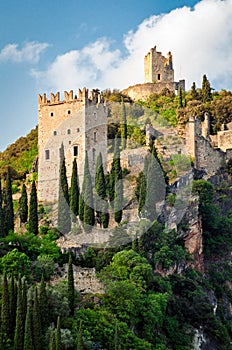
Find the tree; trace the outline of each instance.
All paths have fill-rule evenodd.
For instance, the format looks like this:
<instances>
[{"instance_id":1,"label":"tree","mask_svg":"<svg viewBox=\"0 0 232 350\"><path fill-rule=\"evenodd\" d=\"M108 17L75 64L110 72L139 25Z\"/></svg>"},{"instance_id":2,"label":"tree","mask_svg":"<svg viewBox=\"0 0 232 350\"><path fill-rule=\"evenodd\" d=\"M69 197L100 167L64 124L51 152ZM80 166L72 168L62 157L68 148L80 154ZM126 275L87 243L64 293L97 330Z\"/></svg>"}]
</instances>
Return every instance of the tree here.
<instances>
[{"instance_id":1,"label":"tree","mask_svg":"<svg viewBox=\"0 0 232 350\"><path fill-rule=\"evenodd\" d=\"M202 99L203 103L204 103L208 102L212 100L212 94L211 89L212 91L210 84L209 80L208 80L206 75L204 73L202 81Z\"/></svg>"},{"instance_id":2,"label":"tree","mask_svg":"<svg viewBox=\"0 0 232 350\"><path fill-rule=\"evenodd\" d=\"M10 230L14 231L14 214L13 205L12 190L11 175L10 171L10 167L8 167L6 182L5 202L5 225L6 233L7 235Z\"/></svg>"},{"instance_id":3,"label":"tree","mask_svg":"<svg viewBox=\"0 0 232 350\"><path fill-rule=\"evenodd\" d=\"M145 205L146 199L147 185L146 178L144 172L141 172L140 179L139 196L139 200L138 211L139 215L141 215L143 211L143 209Z\"/></svg>"},{"instance_id":4,"label":"tree","mask_svg":"<svg viewBox=\"0 0 232 350\"><path fill-rule=\"evenodd\" d=\"M2 300L1 311L1 328L3 339L3 340L7 341L5 340L12 338L12 334L10 312L10 299L8 286L8 282L6 273L4 273L3 280Z\"/></svg>"},{"instance_id":5,"label":"tree","mask_svg":"<svg viewBox=\"0 0 232 350\"><path fill-rule=\"evenodd\" d=\"M57 321L56 337L56 350L62 350L61 337L61 325L60 316L58 316Z\"/></svg>"},{"instance_id":6,"label":"tree","mask_svg":"<svg viewBox=\"0 0 232 350\"><path fill-rule=\"evenodd\" d=\"M30 305L28 305L27 309L25 325L24 342L24 346L23 350L34 350L33 341L32 323L32 310Z\"/></svg>"},{"instance_id":7,"label":"tree","mask_svg":"<svg viewBox=\"0 0 232 350\"><path fill-rule=\"evenodd\" d=\"M122 150L126 149L127 139L127 124L126 113L126 109L123 97L122 96L121 102L122 110L122 114L121 131L121 146Z\"/></svg>"},{"instance_id":8,"label":"tree","mask_svg":"<svg viewBox=\"0 0 232 350\"><path fill-rule=\"evenodd\" d=\"M199 96L197 91L196 89L196 85L194 81L191 87L190 94L192 100L198 100Z\"/></svg>"},{"instance_id":9,"label":"tree","mask_svg":"<svg viewBox=\"0 0 232 350\"><path fill-rule=\"evenodd\" d=\"M35 287L34 297L33 312L33 330L34 348L36 350L41 350L42 348L42 339L41 320L41 316L39 307L38 294L37 287Z\"/></svg>"},{"instance_id":10,"label":"tree","mask_svg":"<svg viewBox=\"0 0 232 350\"><path fill-rule=\"evenodd\" d=\"M70 310L72 316L74 315L75 299L75 293L74 282L73 269L72 262L72 258L71 254L69 254L68 271L68 298Z\"/></svg>"},{"instance_id":11,"label":"tree","mask_svg":"<svg viewBox=\"0 0 232 350\"><path fill-rule=\"evenodd\" d=\"M19 202L19 211L21 222L23 223L27 222L28 216L28 201L26 188L25 184L23 184L22 189L21 196Z\"/></svg>"},{"instance_id":12,"label":"tree","mask_svg":"<svg viewBox=\"0 0 232 350\"><path fill-rule=\"evenodd\" d=\"M104 173L102 158L102 154L100 153L97 159L96 169L95 182L95 189L98 196L98 197L95 204L97 213L97 217L99 218L100 223L104 228L108 228L109 218L108 207L108 203L106 200L106 183Z\"/></svg>"},{"instance_id":13,"label":"tree","mask_svg":"<svg viewBox=\"0 0 232 350\"><path fill-rule=\"evenodd\" d=\"M73 214L72 217L73 222L76 222L76 216L78 215L79 209L79 197L80 193L79 192L79 184L77 167L77 163L75 158L74 158L72 170L71 186L70 191L70 209L71 209Z\"/></svg>"},{"instance_id":14,"label":"tree","mask_svg":"<svg viewBox=\"0 0 232 350\"><path fill-rule=\"evenodd\" d=\"M15 247L14 249L3 256L0 262L0 266L3 271L7 273L13 274L15 276L19 276L20 274L24 275L28 275L30 272L30 265L31 265L29 257L24 253L19 252Z\"/></svg>"},{"instance_id":15,"label":"tree","mask_svg":"<svg viewBox=\"0 0 232 350\"><path fill-rule=\"evenodd\" d=\"M58 229L61 233L65 234L71 231L71 221L69 203L68 183L67 180L65 161L64 150L63 142L60 149L60 167L59 188L58 209Z\"/></svg>"},{"instance_id":16,"label":"tree","mask_svg":"<svg viewBox=\"0 0 232 350\"><path fill-rule=\"evenodd\" d=\"M86 225L86 229L89 228L94 225L94 219L95 221L94 214L93 193L92 184L91 173L90 175L88 156L87 151L85 155L84 175L82 187L82 191L80 205L81 205L79 215L80 219L82 218L85 225Z\"/></svg>"},{"instance_id":17,"label":"tree","mask_svg":"<svg viewBox=\"0 0 232 350\"><path fill-rule=\"evenodd\" d=\"M23 349L24 339L24 325L25 317L23 311L24 313L22 302L22 285L21 278L19 278L18 283L18 289L17 302L16 321L15 329L14 342L14 349L17 350L21 350Z\"/></svg>"},{"instance_id":18,"label":"tree","mask_svg":"<svg viewBox=\"0 0 232 350\"><path fill-rule=\"evenodd\" d=\"M42 334L45 334L48 323L48 310L49 312L48 303L46 289L46 284L44 280L44 276L42 274L41 282L39 288L39 293L38 300L41 317L41 328Z\"/></svg>"},{"instance_id":19,"label":"tree","mask_svg":"<svg viewBox=\"0 0 232 350\"><path fill-rule=\"evenodd\" d=\"M29 232L35 234L33 235L38 235L38 208L37 195L37 191L35 182L33 179L32 186L30 196L29 211L29 215L28 228Z\"/></svg>"},{"instance_id":20,"label":"tree","mask_svg":"<svg viewBox=\"0 0 232 350\"><path fill-rule=\"evenodd\" d=\"M83 332L82 325L82 321L80 321L80 323L77 339L77 350L84 350L85 348L83 338Z\"/></svg>"},{"instance_id":21,"label":"tree","mask_svg":"<svg viewBox=\"0 0 232 350\"><path fill-rule=\"evenodd\" d=\"M15 329L16 312L17 304L17 285L13 274L12 273L9 288L10 306L10 315L12 332L12 336L13 336Z\"/></svg>"},{"instance_id":22,"label":"tree","mask_svg":"<svg viewBox=\"0 0 232 350\"><path fill-rule=\"evenodd\" d=\"M6 233L5 230L5 217L3 207L3 200L2 187L1 178L0 180L0 237L4 237Z\"/></svg>"},{"instance_id":23,"label":"tree","mask_svg":"<svg viewBox=\"0 0 232 350\"><path fill-rule=\"evenodd\" d=\"M178 108L183 108L184 104L183 103L183 91L181 86L179 86L178 89Z\"/></svg>"},{"instance_id":24,"label":"tree","mask_svg":"<svg viewBox=\"0 0 232 350\"><path fill-rule=\"evenodd\" d=\"M49 346L49 350L56 350L56 341L54 328L52 327L50 330L50 337Z\"/></svg>"}]
</instances>

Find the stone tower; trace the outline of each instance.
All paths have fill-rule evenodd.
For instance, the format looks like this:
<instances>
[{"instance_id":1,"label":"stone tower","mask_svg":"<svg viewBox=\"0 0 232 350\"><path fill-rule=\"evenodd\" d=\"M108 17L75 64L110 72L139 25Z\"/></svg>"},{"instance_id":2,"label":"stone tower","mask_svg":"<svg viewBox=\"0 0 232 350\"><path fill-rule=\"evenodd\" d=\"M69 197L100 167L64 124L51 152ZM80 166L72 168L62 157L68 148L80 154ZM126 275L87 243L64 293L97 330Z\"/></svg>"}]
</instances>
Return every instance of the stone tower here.
<instances>
[{"instance_id":1,"label":"stone tower","mask_svg":"<svg viewBox=\"0 0 232 350\"><path fill-rule=\"evenodd\" d=\"M55 94L51 93L50 100L47 99L46 94L38 96L38 112L39 116L38 127L38 136L39 166L38 171L39 175L38 182L38 197L40 201L55 203L58 198L59 178L60 156L59 152L62 142L64 147L66 165L68 182L70 183L72 171L72 164L75 157L77 161L80 185L82 184L84 167L85 153L87 150L89 161L91 174L94 175L95 171L95 166L97 155L101 152L104 160L106 159L107 145L107 110L97 91L91 91L90 94L86 88L79 90L78 96L73 96L73 91L68 92L64 91L64 99L60 101L60 92Z\"/></svg>"},{"instance_id":2,"label":"stone tower","mask_svg":"<svg viewBox=\"0 0 232 350\"><path fill-rule=\"evenodd\" d=\"M156 51L156 46L153 48L151 48L147 55L144 58L144 83L152 83L156 82L163 83L173 83L174 81L174 71L172 61L172 56L171 52L168 53L166 58L159 52Z\"/></svg>"}]
</instances>

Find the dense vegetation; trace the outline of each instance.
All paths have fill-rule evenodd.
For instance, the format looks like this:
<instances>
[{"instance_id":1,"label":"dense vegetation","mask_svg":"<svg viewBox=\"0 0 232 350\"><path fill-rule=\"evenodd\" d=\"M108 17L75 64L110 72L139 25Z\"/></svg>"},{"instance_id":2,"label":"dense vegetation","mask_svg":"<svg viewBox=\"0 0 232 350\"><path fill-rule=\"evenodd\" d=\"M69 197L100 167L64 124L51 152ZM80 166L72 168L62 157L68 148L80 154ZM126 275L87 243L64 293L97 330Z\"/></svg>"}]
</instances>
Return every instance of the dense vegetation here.
<instances>
[{"instance_id":1,"label":"dense vegetation","mask_svg":"<svg viewBox=\"0 0 232 350\"><path fill-rule=\"evenodd\" d=\"M141 218L137 231L148 221L150 226L131 241L122 219L123 188L121 180L130 173L121 168L121 153L126 146L135 147L145 144L144 123L153 121L166 125L184 124L190 110L200 117L206 109L214 116L212 127L216 130L223 123L231 121L231 92L212 92L208 80L204 76L201 90L194 85L188 93L181 91L175 97L166 90L160 95L151 96L146 103L131 104L117 91L104 91L105 95L111 103L108 132L110 140L109 149L114 153L110 174L104 174L101 154L98 158L94 184L91 179L87 154L85 161L84 181L80 189L76 162L74 161L70 188L68 188L64 153L61 147L60 156L60 179L57 229L51 226L47 210L37 203L36 182L32 181L28 197L24 180L20 183L21 195L17 205L22 227L15 229L12 191L14 179L29 171L35 155L27 158L27 164L24 169L19 165L27 151L20 152L18 146L14 146L14 154L11 147L1 154L0 168L4 179L0 183L0 350L86 350L91 349L140 350L190 350L196 330L203 331L212 349L230 350L232 335L230 305L232 298L231 286L232 272L230 257L232 248L232 221L231 210L225 210L223 199L231 184L230 167L227 179L220 188L201 178L193 181L192 196L199 197L199 218L202 222L203 236L203 260L200 268L196 266L193 256L186 252L183 231L188 232L188 223L177 228L182 234L174 230L167 230L164 222L156 212L156 204L165 196L169 207L173 206L175 199L168 178L153 142L144 162L144 170L136 176L135 197L138 201L138 214ZM57 244L57 239L79 225L88 232L97 222L103 229L109 226L109 212L113 214L114 226L111 237L110 247L91 247L62 253ZM76 266L96 269L105 291L94 295L83 293L74 287L74 270ZM177 155L175 162L183 170L189 160ZM33 131L28 140L24 140L25 148L30 144L34 151ZM13 168L22 169L16 174ZM62 272L65 266L65 278Z\"/></svg>"}]
</instances>

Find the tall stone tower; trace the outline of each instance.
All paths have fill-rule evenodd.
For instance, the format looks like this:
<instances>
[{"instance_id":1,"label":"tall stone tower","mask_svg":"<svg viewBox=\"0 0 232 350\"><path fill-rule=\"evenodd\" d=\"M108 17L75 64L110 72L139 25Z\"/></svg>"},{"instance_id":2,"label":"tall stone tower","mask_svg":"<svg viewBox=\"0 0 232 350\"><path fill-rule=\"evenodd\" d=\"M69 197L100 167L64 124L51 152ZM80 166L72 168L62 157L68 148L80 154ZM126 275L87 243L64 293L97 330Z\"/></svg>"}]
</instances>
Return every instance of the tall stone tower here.
<instances>
[{"instance_id":1,"label":"tall stone tower","mask_svg":"<svg viewBox=\"0 0 232 350\"><path fill-rule=\"evenodd\" d=\"M85 153L87 150L89 161L91 174L94 175L95 171L95 166L97 155L101 152L104 160L106 159L107 147L107 109L98 92L94 91L89 92L85 87L83 90L79 90L78 96L73 96L73 91L68 92L64 91L64 100L60 100L60 94L58 91L55 96L52 92L49 100L47 99L46 94L38 96L38 141L39 160L38 177L38 197L40 201L55 203L58 198L59 179L60 157L60 148L63 142L65 156L68 182L70 183L72 171L72 164L75 157L77 161L80 184L82 184L84 167Z\"/></svg>"},{"instance_id":2,"label":"tall stone tower","mask_svg":"<svg viewBox=\"0 0 232 350\"><path fill-rule=\"evenodd\" d=\"M152 83L156 82L161 83L173 83L174 81L174 71L172 61L172 56L171 52L168 52L167 57L162 56L161 52L157 52L156 50L156 46L153 48L151 48L147 55L144 58L144 83Z\"/></svg>"}]
</instances>

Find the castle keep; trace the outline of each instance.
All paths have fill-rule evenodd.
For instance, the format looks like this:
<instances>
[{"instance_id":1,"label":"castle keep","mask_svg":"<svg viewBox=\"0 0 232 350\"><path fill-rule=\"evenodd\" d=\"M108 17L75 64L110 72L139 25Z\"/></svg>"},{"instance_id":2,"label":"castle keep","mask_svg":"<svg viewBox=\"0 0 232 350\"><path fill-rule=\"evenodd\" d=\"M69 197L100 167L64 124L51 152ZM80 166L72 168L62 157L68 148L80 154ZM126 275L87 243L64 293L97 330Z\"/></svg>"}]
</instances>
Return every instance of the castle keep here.
<instances>
[{"instance_id":1,"label":"castle keep","mask_svg":"<svg viewBox=\"0 0 232 350\"><path fill-rule=\"evenodd\" d=\"M185 91L185 81L181 79L178 83L174 81L174 71L173 66L172 55L169 51L166 58L160 52L156 51L156 46L153 48L151 48L147 55L144 58L144 84L138 84L130 87L122 91L123 93L127 95L133 100L146 100L151 94L156 93L161 93L163 89L168 89L169 91L174 93L178 90L179 86Z\"/></svg>"},{"instance_id":2,"label":"castle keep","mask_svg":"<svg viewBox=\"0 0 232 350\"><path fill-rule=\"evenodd\" d=\"M72 164L75 157L77 161L80 183L82 183L84 167L85 153L87 151L90 165L90 170L93 176L95 169L95 165L97 156L101 151L103 158L106 156L107 144L107 110L97 91L93 91L89 92L85 87L83 90L79 90L78 95L73 96L73 91L68 92L64 91L64 99L61 101L59 91L55 94L51 93L50 100L47 98L46 94L38 96L38 112L39 116L38 143L39 158L38 181L38 196L40 201L47 202L56 202L58 198L60 160L60 148L63 142L65 156L67 173L67 177L70 185L72 170Z\"/></svg>"}]
</instances>

